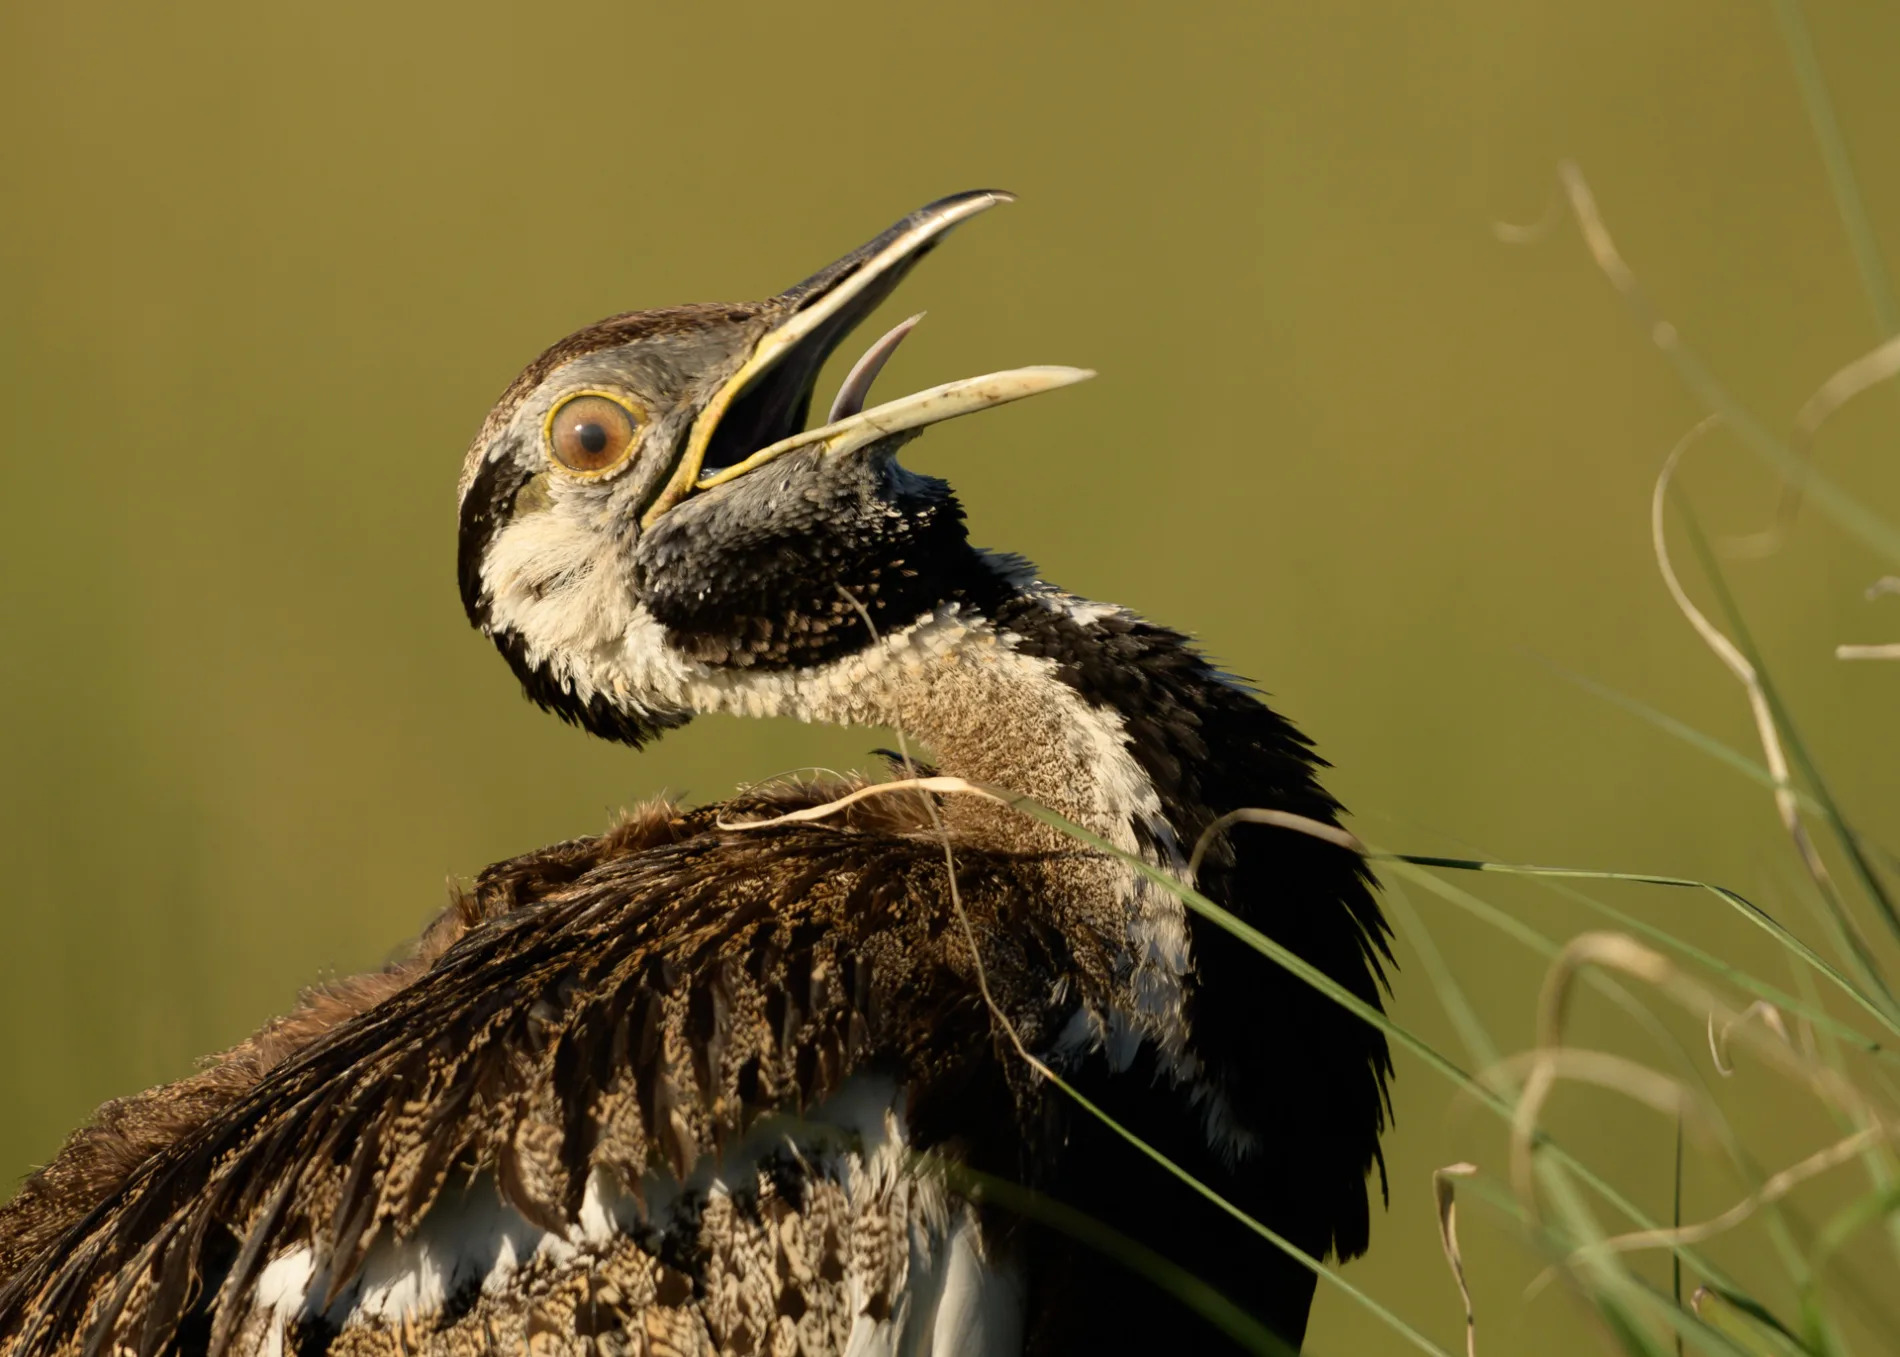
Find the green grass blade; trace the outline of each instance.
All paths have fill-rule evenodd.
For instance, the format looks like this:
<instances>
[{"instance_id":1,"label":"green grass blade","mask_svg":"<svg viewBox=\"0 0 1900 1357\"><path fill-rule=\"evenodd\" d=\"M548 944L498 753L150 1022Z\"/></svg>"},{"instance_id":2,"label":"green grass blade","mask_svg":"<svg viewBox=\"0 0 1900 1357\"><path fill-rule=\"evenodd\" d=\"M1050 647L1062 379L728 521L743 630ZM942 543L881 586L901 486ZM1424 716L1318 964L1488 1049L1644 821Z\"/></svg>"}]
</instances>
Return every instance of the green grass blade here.
<instances>
[{"instance_id":1,"label":"green grass blade","mask_svg":"<svg viewBox=\"0 0 1900 1357\"><path fill-rule=\"evenodd\" d=\"M1753 668L1791 761L1826 810L1829 824L1844 823L1838 804L1801 737L1756 644L1686 496L1678 495L1675 502L1711 588L1716 594L1729 626L1731 639ZM1853 835L1836 835L1859 882L1895 938L1900 940L1900 913ZM1892 995L1886 994L1887 1002L1892 1006Z\"/></svg>"},{"instance_id":2,"label":"green grass blade","mask_svg":"<svg viewBox=\"0 0 1900 1357\"><path fill-rule=\"evenodd\" d=\"M1266 1328L1233 1301L1188 1270L1081 1211L1021 1185L933 1156L918 1156L920 1162L941 1175L963 1195L977 1202L993 1202L1021 1217L1037 1221L1063 1233L1151 1281L1203 1317L1246 1350L1275 1357L1300 1357L1297 1351Z\"/></svg>"},{"instance_id":3,"label":"green grass blade","mask_svg":"<svg viewBox=\"0 0 1900 1357\"><path fill-rule=\"evenodd\" d=\"M1128 1129L1066 1081L1045 1067L1042 1073L1066 1095L1131 1146L1241 1224L1314 1273L1322 1281L1338 1289L1421 1351L1444 1357L1451 1355L1344 1277L1232 1203Z\"/></svg>"},{"instance_id":4,"label":"green grass blade","mask_svg":"<svg viewBox=\"0 0 1900 1357\"><path fill-rule=\"evenodd\" d=\"M1513 1119L1512 1105L1436 1048L1339 985L1328 976L1166 872L1121 849L1030 798L992 787L989 791L1018 810L1040 820L1101 853L1117 858L1195 911L1221 927L1383 1033L1435 1072L1446 1078L1508 1124ZM1536 1142L1541 1156L1571 1174L1636 1226L1647 1231L1659 1228L1656 1221L1609 1182L1553 1140L1540 1134ZM1673 1248L1706 1277L1742 1294L1745 1290L1703 1252L1686 1244Z\"/></svg>"},{"instance_id":5,"label":"green grass blade","mask_svg":"<svg viewBox=\"0 0 1900 1357\"><path fill-rule=\"evenodd\" d=\"M1713 893L1813 968L1894 1033L1900 1034L1900 1020L1858 989L1851 980L1771 916L1738 893L1711 883L1658 875L1502 863L1434 856L1374 853L1371 860L1445 869L1564 879L1619 881L1674 888L1691 888Z\"/></svg>"},{"instance_id":6,"label":"green grass blade","mask_svg":"<svg viewBox=\"0 0 1900 1357\"><path fill-rule=\"evenodd\" d=\"M1799 1017L1841 1041L1852 1044L1857 1050L1892 1061L1900 1061L1900 1053L1834 1017L1817 1002L1798 997L1765 981L1666 930L1554 879L1541 879L1539 884L1556 894L1595 911L1624 929L1678 953L1730 984Z\"/></svg>"},{"instance_id":7,"label":"green grass blade","mask_svg":"<svg viewBox=\"0 0 1900 1357\"><path fill-rule=\"evenodd\" d=\"M1774 0L1773 6L1787 46L1798 87L1818 144L1821 157L1863 286L1882 340L1900 333L1900 309L1833 106L1800 0Z\"/></svg>"},{"instance_id":8,"label":"green grass blade","mask_svg":"<svg viewBox=\"0 0 1900 1357\"><path fill-rule=\"evenodd\" d=\"M1796 996L1720 959L1710 952L1661 927L1615 907L1542 871L1530 879L1541 889L1605 917L1623 929L1689 959L1726 982L1801 1018L1861 1051L1888 1061L1900 1062L1900 1051L1888 1047L1830 1014L1817 999ZM1544 948L1556 944L1512 916L1434 875L1420 879L1427 889L1545 955ZM1513 865L1485 857L1474 849L1470 859L1437 859L1441 862L1481 862L1501 874L1510 874ZM1388 889L1394 885L1396 874L1389 874Z\"/></svg>"}]
</instances>

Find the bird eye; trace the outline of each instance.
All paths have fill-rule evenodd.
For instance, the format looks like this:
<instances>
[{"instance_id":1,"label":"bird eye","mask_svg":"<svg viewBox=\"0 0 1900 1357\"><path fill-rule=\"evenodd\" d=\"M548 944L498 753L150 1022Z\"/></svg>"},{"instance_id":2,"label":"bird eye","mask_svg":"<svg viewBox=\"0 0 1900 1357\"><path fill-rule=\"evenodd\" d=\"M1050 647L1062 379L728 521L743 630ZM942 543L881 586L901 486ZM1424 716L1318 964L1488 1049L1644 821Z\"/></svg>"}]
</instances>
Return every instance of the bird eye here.
<instances>
[{"instance_id":1,"label":"bird eye","mask_svg":"<svg viewBox=\"0 0 1900 1357\"><path fill-rule=\"evenodd\" d=\"M599 473L614 468L625 458L635 435L636 423L628 409L614 399L599 394L582 394L565 401L554 411L548 426L549 447L555 459L568 469L583 474Z\"/></svg>"}]
</instances>

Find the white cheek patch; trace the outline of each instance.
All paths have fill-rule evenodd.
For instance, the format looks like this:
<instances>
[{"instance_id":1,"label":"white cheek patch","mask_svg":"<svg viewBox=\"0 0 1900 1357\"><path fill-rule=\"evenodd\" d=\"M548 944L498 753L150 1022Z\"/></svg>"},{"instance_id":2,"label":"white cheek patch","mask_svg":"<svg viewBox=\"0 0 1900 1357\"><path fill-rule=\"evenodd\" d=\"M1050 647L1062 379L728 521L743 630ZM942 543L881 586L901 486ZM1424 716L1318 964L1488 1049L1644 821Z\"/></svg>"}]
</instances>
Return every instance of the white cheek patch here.
<instances>
[{"instance_id":1,"label":"white cheek patch","mask_svg":"<svg viewBox=\"0 0 1900 1357\"><path fill-rule=\"evenodd\" d=\"M613 539L577 517L573 509L557 506L515 519L497 534L482 565L482 580L490 600L490 629L515 633L525 643L530 662L550 664L577 685L584 682L591 690L594 666L587 661L619 646L631 623L634 606L632 589Z\"/></svg>"}]
</instances>

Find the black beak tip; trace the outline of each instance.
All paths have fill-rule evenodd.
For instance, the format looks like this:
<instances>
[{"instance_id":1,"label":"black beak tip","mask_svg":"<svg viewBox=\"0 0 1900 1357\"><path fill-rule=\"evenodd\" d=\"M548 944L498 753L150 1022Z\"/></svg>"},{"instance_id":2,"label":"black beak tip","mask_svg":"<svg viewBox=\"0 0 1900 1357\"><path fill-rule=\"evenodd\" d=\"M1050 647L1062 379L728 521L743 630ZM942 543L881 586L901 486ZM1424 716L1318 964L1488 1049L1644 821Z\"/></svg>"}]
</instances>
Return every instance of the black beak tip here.
<instances>
[{"instance_id":1,"label":"black beak tip","mask_svg":"<svg viewBox=\"0 0 1900 1357\"><path fill-rule=\"evenodd\" d=\"M1017 201L1017 195L1012 191L1000 189L977 189L951 194L927 204L910 215L910 220L921 220L973 201L982 200L996 204L1007 204Z\"/></svg>"},{"instance_id":2,"label":"black beak tip","mask_svg":"<svg viewBox=\"0 0 1900 1357\"><path fill-rule=\"evenodd\" d=\"M1015 202L1016 194L999 188L963 191L940 198L908 214L878 236L780 294L779 301L794 311L816 300L868 262L896 240L946 218L959 221L995 205ZM935 246L947 226L918 245L893 276L892 283Z\"/></svg>"}]
</instances>

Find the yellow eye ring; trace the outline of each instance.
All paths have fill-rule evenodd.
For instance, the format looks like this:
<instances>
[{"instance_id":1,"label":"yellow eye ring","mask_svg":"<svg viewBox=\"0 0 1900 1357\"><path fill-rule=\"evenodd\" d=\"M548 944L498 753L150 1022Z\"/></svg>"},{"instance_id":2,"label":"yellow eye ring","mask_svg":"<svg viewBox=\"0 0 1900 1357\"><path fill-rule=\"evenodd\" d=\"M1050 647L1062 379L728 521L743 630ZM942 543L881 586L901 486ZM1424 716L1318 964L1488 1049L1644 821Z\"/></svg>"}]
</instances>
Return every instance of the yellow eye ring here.
<instances>
[{"instance_id":1,"label":"yellow eye ring","mask_svg":"<svg viewBox=\"0 0 1900 1357\"><path fill-rule=\"evenodd\" d=\"M544 424L544 447L555 466L566 475L581 479L600 479L618 470L627 460L636 441L643 413L621 396L607 391L588 389L570 393L551 408Z\"/></svg>"}]
</instances>

